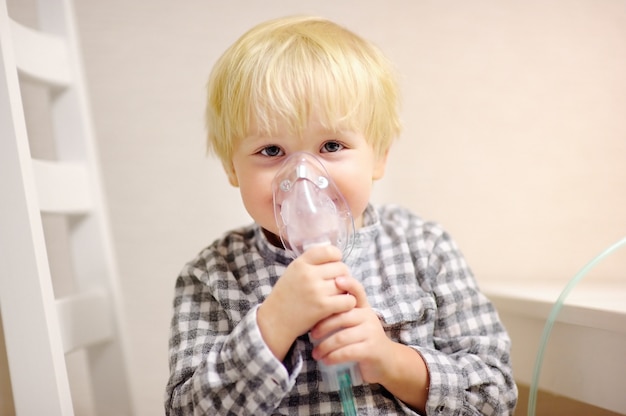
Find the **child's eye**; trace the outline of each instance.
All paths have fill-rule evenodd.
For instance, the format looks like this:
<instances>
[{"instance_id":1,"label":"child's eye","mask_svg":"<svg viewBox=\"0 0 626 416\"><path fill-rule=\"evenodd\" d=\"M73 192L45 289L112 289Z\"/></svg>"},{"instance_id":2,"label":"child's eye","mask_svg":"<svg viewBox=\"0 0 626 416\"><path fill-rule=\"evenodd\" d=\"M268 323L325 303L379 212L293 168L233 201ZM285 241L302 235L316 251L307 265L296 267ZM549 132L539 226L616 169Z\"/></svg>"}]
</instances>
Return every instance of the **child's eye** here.
<instances>
[{"instance_id":1,"label":"child's eye","mask_svg":"<svg viewBox=\"0 0 626 416\"><path fill-rule=\"evenodd\" d=\"M281 156L283 152L282 151L280 147L273 145L269 146L267 146L263 148L260 152L263 156L274 157Z\"/></svg>"},{"instance_id":2,"label":"child's eye","mask_svg":"<svg viewBox=\"0 0 626 416\"><path fill-rule=\"evenodd\" d=\"M343 149L344 147L341 143L334 141L327 141L322 147L322 152L326 152L330 153L339 151Z\"/></svg>"}]
</instances>

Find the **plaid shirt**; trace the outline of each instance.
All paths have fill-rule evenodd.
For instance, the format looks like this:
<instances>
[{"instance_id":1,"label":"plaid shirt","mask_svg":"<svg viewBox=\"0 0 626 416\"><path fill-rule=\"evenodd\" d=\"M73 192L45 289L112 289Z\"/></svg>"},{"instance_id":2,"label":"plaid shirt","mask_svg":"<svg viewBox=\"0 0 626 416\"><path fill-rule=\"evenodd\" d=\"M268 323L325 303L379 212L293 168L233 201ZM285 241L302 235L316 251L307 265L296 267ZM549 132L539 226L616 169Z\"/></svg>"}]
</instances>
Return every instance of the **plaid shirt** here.
<instances>
[{"instance_id":1,"label":"plaid shirt","mask_svg":"<svg viewBox=\"0 0 626 416\"><path fill-rule=\"evenodd\" d=\"M165 406L167 415L342 415L339 393L323 391L316 361L311 357L312 345L305 334L297 339L283 362L276 359L264 342L256 322L256 311L292 259L288 252L270 244L257 224L230 232L205 249L181 271L176 284L170 343L170 375ZM388 337L418 350L428 366L430 377L429 396L426 407L427 415L512 415L517 396L509 358L510 340L492 305L480 291L462 255L453 241L437 224L426 222L397 206L369 207L365 212L365 226L357 232L355 247L345 261L352 273L364 286L371 306L377 313ZM361 415L413 415L417 414L378 384L354 386L357 413Z\"/></svg>"}]
</instances>

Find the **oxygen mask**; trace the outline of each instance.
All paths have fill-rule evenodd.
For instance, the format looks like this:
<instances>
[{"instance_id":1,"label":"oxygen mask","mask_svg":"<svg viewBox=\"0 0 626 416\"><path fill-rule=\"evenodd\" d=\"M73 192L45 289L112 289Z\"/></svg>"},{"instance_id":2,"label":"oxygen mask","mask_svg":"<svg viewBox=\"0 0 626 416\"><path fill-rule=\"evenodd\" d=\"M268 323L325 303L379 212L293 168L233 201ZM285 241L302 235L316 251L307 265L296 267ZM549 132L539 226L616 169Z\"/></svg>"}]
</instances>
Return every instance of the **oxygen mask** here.
<instances>
[{"instance_id":1,"label":"oxygen mask","mask_svg":"<svg viewBox=\"0 0 626 416\"><path fill-rule=\"evenodd\" d=\"M324 244L333 244L342 250L345 259L351 250L354 238L355 228L351 212L344 198L319 159L310 153L298 152L287 158L273 180L272 184L275 216L279 231L279 235L285 248L291 251L295 257L300 256L309 246Z\"/></svg>"}]
</instances>

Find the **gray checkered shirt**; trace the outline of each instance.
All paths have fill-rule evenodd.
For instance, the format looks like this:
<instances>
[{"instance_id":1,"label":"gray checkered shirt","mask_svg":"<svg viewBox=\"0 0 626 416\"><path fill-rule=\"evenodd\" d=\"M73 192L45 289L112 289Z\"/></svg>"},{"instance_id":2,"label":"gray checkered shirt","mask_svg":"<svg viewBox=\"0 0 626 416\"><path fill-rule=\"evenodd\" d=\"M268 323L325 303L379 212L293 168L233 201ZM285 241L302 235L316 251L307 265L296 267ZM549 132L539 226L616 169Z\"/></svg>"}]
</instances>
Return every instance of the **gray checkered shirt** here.
<instances>
[{"instance_id":1,"label":"gray checkered shirt","mask_svg":"<svg viewBox=\"0 0 626 416\"><path fill-rule=\"evenodd\" d=\"M170 376L166 393L166 414L174 415L342 415L339 394L320 388L321 378L316 362L311 356L312 346L306 335L297 338L284 361L278 361L264 343L256 322L256 311L292 259L287 252L270 244L257 224L229 232L205 249L182 269L176 283L170 345ZM355 247L346 260L354 277L363 284L372 308L377 312L387 335L393 340L415 348L425 360L430 374L429 396L426 408L427 415L504 415L513 413L517 395L510 364L510 340L492 305L479 290L471 272L456 245L437 224L427 222L397 206L370 207L365 212L365 226L357 232ZM353 387L358 415L413 415L417 414L379 384Z\"/></svg>"}]
</instances>

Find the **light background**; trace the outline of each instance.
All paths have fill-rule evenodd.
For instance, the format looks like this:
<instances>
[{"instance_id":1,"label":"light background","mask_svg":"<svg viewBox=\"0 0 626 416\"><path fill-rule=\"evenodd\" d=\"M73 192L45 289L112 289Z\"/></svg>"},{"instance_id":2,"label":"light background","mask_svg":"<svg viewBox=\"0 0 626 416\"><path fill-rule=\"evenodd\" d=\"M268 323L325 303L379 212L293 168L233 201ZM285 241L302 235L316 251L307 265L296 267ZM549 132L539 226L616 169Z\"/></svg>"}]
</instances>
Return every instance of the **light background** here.
<instances>
[{"instance_id":1,"label":"light background","mask_svg":"<svg viewBox=\"0 0 626 416\"><path fill-rule=\"evenodd\" d=\"M262 20L290 14L311 13L329 17L376 43L397 65L402 78L404 134L392 150L386 177L376 185L374 201L401 203L426 218L440 221L459 243L479 279L568 279L593 256L626 233L626 2L620 0L434 1L393 0L305 1L272 0L266 1L74 0L76 14L126 310L131 349L131 378L139 416L163 414L163 394L167 376L167 341L174 281L183 264L224 231L250 221L242 206L237 190L229 186L218 161L205 155L203 115L206 80L211 67L222 51L247 29ZM624 280L625 255L607 262L595 278ZM12 0L14 10L24 9L29 0Z\"/></svg>"}]
</instances>

